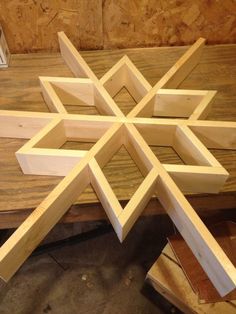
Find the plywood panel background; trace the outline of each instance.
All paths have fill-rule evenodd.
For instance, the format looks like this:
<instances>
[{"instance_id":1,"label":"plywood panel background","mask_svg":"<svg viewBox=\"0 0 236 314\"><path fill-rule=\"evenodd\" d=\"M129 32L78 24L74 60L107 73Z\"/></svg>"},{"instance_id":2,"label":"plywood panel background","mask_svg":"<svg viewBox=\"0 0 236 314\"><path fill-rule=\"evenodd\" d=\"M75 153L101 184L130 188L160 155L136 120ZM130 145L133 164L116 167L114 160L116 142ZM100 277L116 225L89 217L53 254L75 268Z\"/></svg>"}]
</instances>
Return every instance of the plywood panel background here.
<instances>
[{"instance_id":1,"label":"plywood panel background","mask_svg":"<svg viewBox=\"0 0 236 314\"><path fill-rule=\"evenodd\" d=\"M209 44L222 43L236 43L236 0L231 0L103 0L9 0L0 2L0 21L4 28L11 52L58 51L58 46L56 32L63 29L79 49L96 49L177 45L190 44L200 36L206 37Z\"/></svg>"},{"instance_id":2,"label":"plywood panel background","mask_svg":"<svg viewBox=\"0 0 236 314\"><path fill-rule=\"evenodd\" d=\"M43 51L58 51L58 45L57 32L63 30L80 49L99 49L103 47L102 16L102 0L8 0L6 1L0 1L0 23L2 24L7 41L11 52L16 53Z\"/></svg>"}]
</instances>

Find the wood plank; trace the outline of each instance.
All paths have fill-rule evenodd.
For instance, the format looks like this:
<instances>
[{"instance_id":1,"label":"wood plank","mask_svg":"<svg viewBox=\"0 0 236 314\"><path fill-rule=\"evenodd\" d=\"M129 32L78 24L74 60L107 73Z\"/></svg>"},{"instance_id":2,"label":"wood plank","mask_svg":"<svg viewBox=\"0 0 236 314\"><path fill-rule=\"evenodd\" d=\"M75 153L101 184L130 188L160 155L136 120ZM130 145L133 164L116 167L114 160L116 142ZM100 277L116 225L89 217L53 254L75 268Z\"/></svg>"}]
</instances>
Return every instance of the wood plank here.
<instances>
[{"instance_id":1,"label":"wood plank","mask_svg":"<svg viewBox=\"0 0 236 314\"><path fill-rule=\"evenodd\" d=\"M51 120L48 114L39 111L46 111L39 89L38 78L39 73L48 76L71 76L71 73L58 54L29 54L25 55L12 55L11 67L1 72L2 80L0 87L1 94L0 103L2 109L13 110L32 110L26 115L34 117L35 125L26 117L8 122L9 117L2 118L0 124L1 135L6 134L11 137L30 138ZM14 152L24 144L23 140L13 140L9 138L0 140L0 154L1 170L0 177L1 195L0 199L1 227L17 226L29 212L43 200L47 194L60 179L55 177L37 176L23 176L14 157ZM220 46L205 46L200 64L180 87L184 89L219 89L209 119L226 120L236 120L235 101L235 68L236 45ZM81 54L99 78L104 74L104 69L108 69L126 53L152 85L155 83L157 77L161 77L181 54L185 51L185 47L173 48L158 48L103 51L82 51ZM233 151L223 151L216 150L214 154L230 173L230 177L219 195L196 195L188 198L199 213L203 213L204 208L210 212L224 208L233 208L236 202L234 193L236 185L236 156ZM66 214L63 221L70 222L80 220L90 220L94 217L104 219L103 212L96 202L96 197L91 190L87 190L79 199L75 201L76 205ZM121 185L121 179L113 176L114 171L123 165L125 158L120 153L116 161L112 162L109 171L112 182L117 182L116 190L119 200L126 200L130 192L130 187ZM233 143L234 134L234 127L223 136L220 131L217 135L219 139L218 146L225 140L226 146ZM158 202L153 199L153 208L144 212L144 214L163 214L163 210ZM161 155L167 163L173 161L175 157L165 152L165 148ZM134 183L140 179L138 174L134 173L133 166L129 165ZM45 118L37 120L33 111L38 111L38 115ZM217 131L213 130L210 144L214 146L213 134ZM209 128L202 133L205 137L209 132ZM91 208L89 206L81 207L81 204L90 204ZM14 123L14 129L9 130ZM93 116L87 117L94 120ZM209 121L203 121L204 125ZM75 112L72 107L71 112Z\"/></svg>"},{"instance_id":2,"label":"wood plank","mask_svg":"<svg viewBox=\"0 0 236 314\"><path fill-rule=\"evenodd\" d=\"M157 92L155 100L153 116L166 117L189 117L194 112L196 108L205 97L208 92L209 91L188 90L174 89L161 89Z\"/></svg>"},{"instance_id":3,"label":"wood plank","mask_svg":"<svg viewBox=\"0 0 236 314\"><path fill-rule=\"evenodd\" d=\"M109 142L120 127L120 124L114 124L98 142L93 147L86 155L58 185L54 189L34 211L0 248L0 277L7 282L14 274L24 261L69 208L90 182L88 170L88 164L107 142Z\"/></svg>"},{"instance_id":4,"label":"wood plank","mask_svg":"<svg viewBox=\"0 0 236 314\"><path fill-rule=\"evenodd\" d=\"M158 196L160 201L173 221L188 245L194 254L221 296L225 295L236 288L236 272L234 267L226 255L190 205L177 188L172 185L174 184L167 179L168 183L161 179L160 179L158 187ZM213 263L215 267L212 267Z\"/></svg>"},{"instance_id":5,"label":"wood plank","mask_svg":"<svg viewBox=\"0 0 236 314\"><path fill-rule=\"evenodd\" d=\"M76 171L71 171L70 176L65 177L61 182L48 196L21 225L5 243L0 247L0 276L4 281L8 281L18 269L35 248L59 220L77 197L86 187L89 183L89 178L86 160L83 160L76 169Z\"/></svg>"},{"instance_id":6,"label":"wood plank","mask_svg":"<svg viewBox=\"0 0 236 314\"><path fill-rule=\"evenodd\" d=\"M155 170L157 169L152 169L144 179L144 180L134 194L122 212L119 216L119 221L121 225L121 231L119 235L118 236L121 242L122 241L126 238L126 237L128 233L133 226L136 221L139 217L151 198L155 191L158 174L159 173Z\"/></svg>"},{"instance_id":7,"label":"wood plank","mask_svg":"<svg viewBox=\"0 0 236 314\"><path fill-rule=\"evenodd\" d=\"M40 112L38 116L34 112L34 114L29 113L24 115L24 113L20 112L15 112L13 116L11 111L3 111L2 109L0 117L0 137L17 138L30 139L35 135L51 121L54 117L47 114L40 117Z\"/></svg>"},{"instance_id":8,"label":"wood plank","mask_svg":"<svg viewBox=\"0 0 236 314\"><path fill-rule=\"evenodd\" d=\"M187 51L169 70L153 87L133 110L129 113L128 117L143 116L152 116L154 111L154 100L156 94L160 88L176 88L182 82L198 63L205 41L206 40L200 37Z\"/></svg>"},{"instance_id":9,"label":"wood plank","mask_svg":"<svg viewBox=\"0 0 236 314\"><path fill-rule=\"evenodd\" d=\"M236 300L236 289L235 289L224 297L222 298L212 284L187 245L180 235L178 234L174 235L168 236L168 241L184 271L186 276L190 283L194 292L198 294L199 303L212 303L226 301L231 301ZM211 222L208 226L209 229L234 266L236 266L236 257L235 253L236 245L235 241L236 239L236 230L235 228L236 224L230 221L219 221L213 224Z\"/></svg>"},{"instance_id":10,"label":"wood plank","mask_svg":"<svg viewBox=\"0 0 236 314\"><path fill-rule=\"evenodd\" d=\"M143 98L152 87L142 74L128 57L129 56L125 56L126 72L125 81L125 85L127 89L137 103Z\"/></svg>"},{"instance_id":11,"label":"wood plank","mask_svg":"<svg viewBox=\"0 0 236 314\"><path fill-rule=\"evenodd\" d=\"M103 86L104 86L111 96L112 97L114 97L120 90L125 84L125 57L123 57L114 65L101 77L100 81Z\"/></svg>"},{"instance_id":12,"label":"wood plank","mask_svg":"<svg viewBox=\"0 0 236 314\"><path fill-rule=\"evenodd\" d=\"M157 191L158 198L170 217L189 246L203 268L206 272L221 296L225 295L236 287L236 271L234 267L223 251L213 237L187 200L156 158L151 150L137 131L134 126L130 125L128 130L132 133L136 140L136 146L140 146L156 168L156 170L159 174L158 178ZM214 264L214 270L212 266L210 266Z\"/></svg>"},{"instance_id":13,"label":"wood plank","mask_svg":"<svg viewBox=\"0 0 236 314\"><path fill-rule=\"evenodd\" d=\"M92 0L88 1L80 0L75 1L63 0L52 0L46 3L39 1L23 3L19 0L14 1L14 3L2 2L0 6L2 24L12 53L23 53L49 51L59 51L55 32L62 29L72 38L76 46L84 50L125 48L130 47L175 46L191 44L200 34L207 34L208 44L212 45L219 44L228 44L235 42L234 31L234 20L235 4L227 0L223 6L218 2L199 2L195 3L187 2L180 5L175 2L166 2L163 7L160 3L150 2L145 0L136 6L136 2L131 2L126 5L120 0L115 2L108 0L104 3L100 0ZM221 21L220 26L217 21ZM14 24L17 19L17 25ZM181 32L179 29L181 24Z\"/></svg>"},{"instance_id":14,"label":"wood plank","mask_svg":"<svg viewBox=\"0 0 236 314\"><path fill-rule=\"evenodd\" d=\"M90 177L91 183L109 219L112 225L118 236L121 232L121 227L118 220L119 215L121 214L123 210L120 204L111 187L102 171L97 162L94 158L93 160L90 161L89 165L90 173Z\"/></svg>"},{"instance_id":15,"label":"wood plank","mask_svg":"<svg viewBox=\"0 0 236 314\"><path fill-rule=\"evenodd\" d=\"M179 125L181 126L177 126L173 143L173 147L185 163L191 165L198 165L207 166L222 167L216 159L206 148L187 126L183 126ZM227 174L227 172L224 173Z\"/></svg>"},{"instance_id":16,"label":"wood plank","mask_svg":"<svg viewBox=\"0 0 236 314\"><path fill-rule=\"evenodd\" d=\"M159 198L161 202L187 242L188 244L220 294L224 295L236 287L236 274L233 265L231 265L229 260L199 218L159 161L157 160L147 144L137 131L133 124L126 124L126 131L128 132L135 151L139 150L139 154L146 156L149 160L153 167L152 171L148 174L138 190L131 199L127 206L128 210L124 211L121 216L126 220L122 222L120 231L116 230L120 239L123 239L133 224L153 193L157 180L157 187ZM56 198L68 198L71 194L63 196L68 187L65 183L69 179L69 191L71 186L74 194L73 183L91 160L91 158L96 158L101 167L104 166L109 159L114 153L118 146L119 140L124 143L124 134L120 134L125 127L117 121L86 155L82 160L51 193L52 195L56 194ZM119 111L117 106L113 107L113 102L101 83L94 74L80 55L66 37L62 34L62 39L61 43L64 57L69 57L68 64L74 63L77 67L78 71L82 72L94 81L95 93L95 101L96 99L96 92L102 96L105 101L94 104L104 113L112 112L119 117ZM199 53L199 49L202 45L204 41L199 40L178 62L179 66L174 67L160 80L161 84L179 84L184 77L193 68L193 56ZM3 275L3 277L9 278L21 264L27 256L25 253L20 259L19 246L22 241L21 231L17 238L18 229L6 243L13 243L8 251L3 244L2 259L6 264L8 257L16 250L14 254L19 256L19 261L12 265L9 271L8 275ZM201 152L201 144L186 126L177 126L175 145L182 150L183 144L178 133L179 128L186 136L185 140L190 138L190 143L195 145L195 156L196 154L196 147L203 157L208 160L211 156L211 166L214 159L207 150ZM53 104L55 111L61 112L61 110L57 103L59 99L52 88L48 92L48 100ZM50 133L57 131L58 127L62 128L62 121L59 119L59 123L42 136L37 142L43 141L50 144ZM30 225L27 233L31 235L35 233L35 228L30 222L30 216L26 221L26 227L28 220ZM66 199L65 205L62 201L62 208L61 212L68 210L69 200ZM43 210L46 216L50 214L50 201L48 206L43 206ZM54 219L52 223L45 227L42 238L54 224ZM40 224L41 214L33 222L33 224ZM53 202L52 209L56 210L58 204L56 199ZM215 274L211 267L212 262L219 272ZM101 197L101 189L96 185L97 191ZM107 205L107 211L112 211L111 207ZM120 222L120 217L112 223ZM56 189L62 184L61 191ZM146 95L152 95L153 89ZM107 183L107 192L109 192L109 186ZM159 89L157 83L154 88ZM73 179L74 175L73 170L75 170L76 175ZM100 173L100 177L106 182L105 180ZM41 206L36 208L36 213ZM114 215L109 214L114 220ZM78 168L81 164L84 168ZM139 109L139 104L135 108ZM38 213L42 213L41 208ZM194 239L197 239L197 245ZM89 180L86 185L91 182ZM120 211L120 207L116 209ZM3 269L3 273L7 270Z\"/></svg>"},{"instance_id":17,"label":"wood plank","mask_svg":"<svg viewBox=\"0 0 236 314\"><path fill-rule=\"evenodd\" d=\"M79 78L47 77L39 77L39 79L50 83L53 88L61 101L63 104L78 105L78 100L83 103L89 106L94 106L94 99L93 84L91 80L90 79L82 78L84 79Z\"/></svg>"},{"instance_id":18,"label":"wood plank","mask_svg":"<svg viewBox=\"0 0 236 314\"><path fill-rule=\"evenodd\" d=\"M100 80L102 84L107 90L112 97L113 97L120 91L122 87L125 87L136 102L139 102L142 98L151 88L151 86L141 73L129 58L125 55L107 72L104 75Z\"/></svg>"},{"instance_id":19,"label":"wood plank","mask_svg":"<svg viewBox=\"0 0 236 314\"><path fill-rule=\"evenodd\" d=\"M101 83L77 50L63 32L59 32L58 35L61 53L63 58L73 73L78 77L82 77L89 78L93 81L95 87L94 94L95 92L95 104L100 110L103 109L102 113L105 113L118 116L123 116L123 114L113 100ZM112 104L112 106L109 106L108 103Z\"/></svg>"},{"instance_id":20,"label":"wood plank","mask_svg":"<svg viewBox=\"0 0 236 314\"><path fill-rule=\"evenodd\" d=\"M88 152L84 150L67 150L59 149L61 150L51 149L47 149L33 148L27 151L17 151L16 156L18 161L24 174L60 176L66 176L78 163L86 154Z\"/></svg>"},{"instance_id":21,"label":"wood plank","mask_svg":"<svg viewBox=\"0 0 236 314\"><path fill-rule=\"evenodd\" d=\"M40 78L40 83L44 99L48 107L51 112L65 113L66 114L67 112L60 99L50 83L51 82L49 82L42 78Z\"/></svg>"},{"instance_id":22,"label":"wood plank","mask_svg":"<svg viewBox=\"0 0 236 314\"><path fill-rule=\"evenodd\" d=\"M206 314L213 314L218 313L233 314L235 311L236 301L226 302L220 302L212 304L199 304L198 299L198 295L194 293L186 277L173 252L168 243L163 250L161 254L148 272L147 277L148 282L153 286L156 291L162 295L172 303L178 308L185 313L193 314L197 313Z\"/></svg>"},{"instance_id":23,"label":"wood plank","mask_svg":"<svg viewBox=\"0 0 236 314\"><path fill-rule=\"evenodd\" d=\"M184 194L203 193L219 193L224 185L229 175L223 167L216 167L198 166L178 165L166 164L162 164L165 169L174 181L179 188Z\"/></svg>"},{"instance_id":24,"label":"wood plank","mask_svg":"<svg viewBox=\"0 0 236 314\"><path fill-rule=\"evenodd\" d=\"M205 119L208 115L212 107L213 98L215 97L216 93L216 91L208 91L207 95L204 97L203 98L201 102L198 106L193 112L190 116L190 119L193 120Z\"/></svg>"}]
</instances>

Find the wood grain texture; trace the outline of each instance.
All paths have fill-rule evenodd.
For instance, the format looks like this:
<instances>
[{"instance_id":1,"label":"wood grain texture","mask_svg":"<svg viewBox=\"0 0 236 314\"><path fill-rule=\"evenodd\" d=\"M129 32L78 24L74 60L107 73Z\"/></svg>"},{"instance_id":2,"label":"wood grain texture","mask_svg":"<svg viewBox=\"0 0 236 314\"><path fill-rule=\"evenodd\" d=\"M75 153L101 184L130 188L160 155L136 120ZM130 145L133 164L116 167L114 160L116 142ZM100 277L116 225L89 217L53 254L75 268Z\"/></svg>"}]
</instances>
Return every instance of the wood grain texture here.
<instances>
[{"instance_id":1,"label":"wood grain texture","mask_svg":"<svg viewBox=\"0 0 236 314\"><path fill-rule=\"evenodd\" d=\"M199 298L199 303L212 303L232 300L236 300L236 288L230 293L223 298L219 295L217 291L208 278L206 274L186 244L182 237L178 234L168 237L169 243L177 259L184 271L186 276L187 277L192 288ZM234 222L226 221L208 226L208 228L216 240L227 255L231 262L236 266L236 257L235 253L236 245L236 225Z\"/></svg>"},{"instance_id":2,"label":"wood grain texture","mask_svg":"<svg viewBox=\"0 0 236 314\"><path fill-rule=\"evenodd\" d=\"M2 23L11 53L17 53L43 51L58 51L57 31L65 31L79 49L93 49L139 47L181 45L193 43L200 36L207 38L209 44L222 43L236 43L236 4L234 0L214 1L192 0L115 0L43 0L10 0L0 2L0 22Z\"/></svg>"},{"instance_id":3,"label":"wood grain texture","mask_svg":"<svg viewBox=\"0 0 236 314\"><path fill-rule=\"evenodd\" d=\"M35 54L33 55L13 55L11 67L1 71L0 102L0 109L35 111L44 111L48 110L42 98L38 79L38 75L51 76L63 76L68 77L72 75L58 54ZM25 142L25 140L7 139L1 138L0 143L0 210L7 218L7 212L12 211L16 215L7 221L12 221L12 226L19 224L20 216L28 213L40 203L61 179L57 177L23 175L18 164L14 154ZM235 95L236 81L236 45L205 47L200 63L186 80L181 84L181 88L200 89L211 89L218 90L209 119L236 121ZM83 57L99 78L126 53L142 73L153 86L187 48L181 48L165 48L133 49L113 51L82 52ZM109 179L119 200L127 200L134 192L142 180L142 176L129 158L127 169L126 165L128 158L125 151L120 151L104 169L105 174ZM236 155L235 151L212 150L213 154L230 173L230 177L219 196L196 196L194 206L198 209L218 209L222 207L231 208L236 205ZM106 217L100 207L97 205L98 201L92 189L86 190L76 202L76 206L65 216L64 221L98 219ZM179 157L169 148L157 147L155 152L163 163L181 163ZM135 102L123 91L121 94L117 95L115 100L124 111L130 111ZM94 113L94 107L76 106L66 106L71 113ZM164 213L159 204L155 201L154 206L146 211L149 213ZM132 184L122 184L125 170L127 179ZM84 208L81 204L96 204L96 210L94 206ZM77 145L78 149L83 149L82 143ZM67 148L73 147L71 143L67 143Z\"/></svg>"},{"instance_id":4,"label":"wood grain texture","mask_svg":"<svg viewBox=\"0 0 236 314\"><path fill-rule=\"evenodd\" d=\"M224 302L213 303L207 304L200 304L198 298L197 294L194 293L187 279L181 266L175 256L169 244L167 244L159 257L148 272L147 277L148 282L153 286L156 291L162 295L182 311L187 314L213 314L218 313L233 314L235 311L236 301Z\"/></svg>"},{"instance_id":5,"label":"wood grain texture","mask_svg":"<svg viewBox=\"0 0 236 314\"><path fill-rule=\"evenodd\" d=\"M0 6L0 18L6 37L11 52L17 53L43 51L58 51L58 47L57 32L62 30L66 32L75 43L76 41L76 46L81 49L97 49L102 48L102 0L76 0L42 1L28 0L24 1L18 0L11 0L9 1L1 1Z\"/></svg>"},{"instance_id":6,"label":"wood grain texture","mask_svg":"<svg viewBox=\"0 0 236 314\"><path fill-rule=\"evenodd\" d=\"M236 39L235 24L236 26L236 4L234 0L218 1L206 1L198 0L194 1L188 0L168 0L164 1L158 0L133 0L129 1L121 0L117 1L111 0L104 1L103 15L104 35L104 44L105 48L116 47L122 48L131 47L159 46L179 45L193 43L197 38L202 37L206 38L210 44L217 43L233 43Z\"/></svg>"}]
</instances>

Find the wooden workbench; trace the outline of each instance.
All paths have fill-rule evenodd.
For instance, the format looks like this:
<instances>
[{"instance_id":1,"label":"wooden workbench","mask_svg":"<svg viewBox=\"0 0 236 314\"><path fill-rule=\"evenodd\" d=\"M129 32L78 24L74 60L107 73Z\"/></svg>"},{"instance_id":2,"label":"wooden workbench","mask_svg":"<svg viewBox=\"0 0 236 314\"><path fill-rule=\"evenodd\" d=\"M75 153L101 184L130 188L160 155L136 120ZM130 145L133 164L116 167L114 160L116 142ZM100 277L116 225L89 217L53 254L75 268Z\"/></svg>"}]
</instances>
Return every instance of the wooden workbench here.
<instances>
[{"instance_id":1,"label":"wooden workbench","mask_svg":"<svg viewBox=\"0 0 236 314\"><path fill-rule=\"evenodd\" d=\"M21 171L14 154L26 141L21 139L6 139L0 138L0 228L17 227L26 217L46 196L61 179L61 177L24 175ZM0 109L12 110L43 111L48 111L40 92L38 76L73 76L63 61L59 54L29 54L27 55L13 55L9 69L0 69ZM215 98L212 111L209 116L208 120L219 120L236 121L236 45L205 46L200 63L186 80L181 84L180 88L191 89L216 89L218 93ZM152 85L166 72L183 53L187 49L183 47L179 48L163 48L135 49L108 51L98 51L82 52L82 55L97 75L100 77L116 62L126 53ZM216 195L193 195L188 197L195 209L202 213L211 210L216 210L236 207L236 151L224 150L210 150L229 172L230 177L220 193ZM135 165L125 151L121 150L103 170L119 199L124 202L130 198L142 180L142 176ZM74 206L67 213L61 221L69 222L104 219L106 215L92 189L88 188L80 197ZM156 154L161 161L167 163L182 163L178 156L169 148L154 148ZM135 102L124 92L120 92L115 98L124 112L128 112ZM164 213L157 199L153 198L145 210L145 214ZM70 113L97 114L94 108L66 106ZM82 144L68 143L65 148L82 148Z\"/></svg>"}]
</instances>

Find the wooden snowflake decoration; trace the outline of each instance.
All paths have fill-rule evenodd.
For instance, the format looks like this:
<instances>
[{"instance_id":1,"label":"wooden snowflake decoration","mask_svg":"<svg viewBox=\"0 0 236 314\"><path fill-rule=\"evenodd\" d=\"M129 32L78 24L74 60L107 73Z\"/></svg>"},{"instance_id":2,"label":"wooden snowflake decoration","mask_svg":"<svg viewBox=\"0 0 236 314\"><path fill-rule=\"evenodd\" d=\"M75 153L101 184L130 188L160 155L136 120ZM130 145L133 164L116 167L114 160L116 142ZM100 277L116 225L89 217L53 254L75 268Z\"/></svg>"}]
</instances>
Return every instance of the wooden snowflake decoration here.
<instances>
[{"instance_id":1,"label":"wooden snowflake decoration","mask_svg":"<svg viewBox=\"0 0 236 314\"><path fill-rule=\"evenodd\" d=\"M88 185L92 185L108 216L120 240L124 239L154 193L158 195L159 200L215 286L222 296L236 288L236 273L235 268L184 196L181 191L215 193L223 186L229 174L214 157L207 148L235 148L236 130L236 122L217 122L200 120L207 116L215 91L201 91L170 89L178 86L197 64L205 40L200 38L152 88L126 55L99 80L64 34L59 32L59 39L62 56L69 67L77 78L39 77L44 98L51 112L47 113L12 111L0 111L0 136L31 139L17 152L16 156L24 173L35 174L64 175L65 177L13 234L0 249L0 276L7 282L40 242L65 213ZM145 178L126 206L123 209L103 173L102 169L123 144ZM172 146L186 164L182 165L161 164L148 145ZM122 112L112 98L116 95L124 85L138 103L126 117ZM93 116L67 113L63 103L73 102L78 98L89 106L95 106L101 115ZM89 150L64 150L59 148L68 140L94 142L93 147Z\"/></svg>"}]
</instances>

